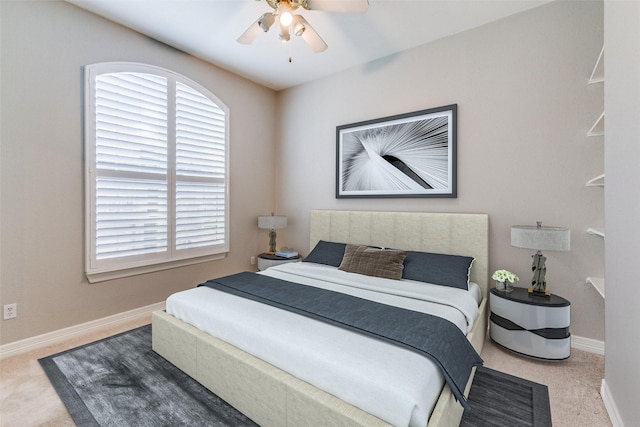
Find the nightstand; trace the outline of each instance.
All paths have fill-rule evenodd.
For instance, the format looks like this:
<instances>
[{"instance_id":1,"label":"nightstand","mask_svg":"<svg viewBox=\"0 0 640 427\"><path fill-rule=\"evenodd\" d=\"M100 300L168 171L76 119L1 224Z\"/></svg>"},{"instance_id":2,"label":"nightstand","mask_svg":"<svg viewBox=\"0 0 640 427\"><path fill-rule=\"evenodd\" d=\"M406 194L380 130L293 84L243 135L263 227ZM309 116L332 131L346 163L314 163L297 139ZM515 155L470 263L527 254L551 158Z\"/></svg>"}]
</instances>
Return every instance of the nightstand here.
<instances>
[{"instance_id":1,"label":"nightstand","mask_svg":"<svg viewBox=\"0 0 640 427\"><path fill-rule=\"evenodd\" d=\"M490 289L490 337L496 343L512 351L537 358L549 360L561 360L569 357L571 344L569 328L570 324L570 302L562 297L553 294L549 297L530 296L527 289L515 287L512 292L501 291L494 288Z\"/></svg>"},{"instance_id":2,"label":"nightstand","mask_svg":"<svg viewBox=\"0 0 640 427\"><path fill-rule=\"evenodd\" d=\"M287 258L277 256L273 254L263 253L258 256L258 269L261 271L273 266L283 264L294 262L300 262L303 258L299 255L295 257Z\"/></svg>"}]
</instances>

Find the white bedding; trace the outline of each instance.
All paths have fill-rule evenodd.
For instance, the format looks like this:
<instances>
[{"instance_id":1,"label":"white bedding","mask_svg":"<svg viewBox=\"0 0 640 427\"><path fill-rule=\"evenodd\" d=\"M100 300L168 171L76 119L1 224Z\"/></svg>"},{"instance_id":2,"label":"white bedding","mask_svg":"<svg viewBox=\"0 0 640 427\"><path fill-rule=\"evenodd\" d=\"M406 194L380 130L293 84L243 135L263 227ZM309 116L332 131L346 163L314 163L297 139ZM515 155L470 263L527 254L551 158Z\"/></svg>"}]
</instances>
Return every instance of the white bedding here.
<instances>
[{"instance_id":1,"label":"white bedding","mask_svg":"<svg viewBox=\"0 0 640 427\"><path fill-rule=\"evenodd\" d=\"M420 355L374 339L270 306L205 287L199 287L171 295L167 300L166 309L168 313L269 363L394 425L425 426L444 383L442 374L431 361ZM339 291L389 304L442 316L452 321L465 333L470 329L477 313L480 292L476 285L469 291L408 281L396 281L346 273L335 268L309 263L290 263L268 269L260 273L269 276Z\"/></svg>"}]
</instances>

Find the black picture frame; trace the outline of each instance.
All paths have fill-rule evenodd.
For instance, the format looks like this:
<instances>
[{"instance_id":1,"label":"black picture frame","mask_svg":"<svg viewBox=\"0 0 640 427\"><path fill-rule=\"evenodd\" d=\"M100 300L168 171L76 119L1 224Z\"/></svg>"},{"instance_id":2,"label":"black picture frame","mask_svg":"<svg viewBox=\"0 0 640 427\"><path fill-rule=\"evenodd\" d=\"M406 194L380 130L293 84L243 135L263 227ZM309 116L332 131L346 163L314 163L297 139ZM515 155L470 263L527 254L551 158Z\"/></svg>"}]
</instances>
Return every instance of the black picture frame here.
<instances>
[{"instance_id":1,"label":"black picture frame","mask_svg":"<svg viewBox=\"0 0 640 427\"><path fill-rule=\"evenodd\" d=\"M444 106L355 123L336 127L336 198L411 198L424 197L457 198L457 104Z\"/></svg>"}]
</instances>

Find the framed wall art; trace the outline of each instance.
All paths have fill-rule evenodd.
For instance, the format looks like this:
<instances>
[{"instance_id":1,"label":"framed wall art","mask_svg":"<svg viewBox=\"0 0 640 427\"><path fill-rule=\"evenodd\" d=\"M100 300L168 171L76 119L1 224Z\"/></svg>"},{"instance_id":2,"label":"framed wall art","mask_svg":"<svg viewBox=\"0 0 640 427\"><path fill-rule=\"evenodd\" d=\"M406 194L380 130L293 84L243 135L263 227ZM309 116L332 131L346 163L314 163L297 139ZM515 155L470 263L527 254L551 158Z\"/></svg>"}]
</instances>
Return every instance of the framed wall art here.
<instances>
[{"instance_id":1,"label":"framed wall art","mask_svg":"<svg viewBox=\"0 0 640 427\"><path fill-rule=\"evenodd\" d=\"M457 113L457 104L340 126L336 127L336 198L381 197L457 197L456 177Z\"/></svg>"}]
</instances>

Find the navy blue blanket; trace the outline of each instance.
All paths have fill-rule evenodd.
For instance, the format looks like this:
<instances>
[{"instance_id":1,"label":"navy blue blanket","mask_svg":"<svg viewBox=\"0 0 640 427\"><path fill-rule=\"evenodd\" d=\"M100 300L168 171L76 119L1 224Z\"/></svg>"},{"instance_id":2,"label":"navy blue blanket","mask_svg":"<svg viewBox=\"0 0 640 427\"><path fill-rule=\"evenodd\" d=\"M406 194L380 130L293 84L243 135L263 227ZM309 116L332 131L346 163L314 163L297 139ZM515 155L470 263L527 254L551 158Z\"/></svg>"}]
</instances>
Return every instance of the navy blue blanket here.
<instances>
[{"instance_id":1,"label":"navy blue blanket","mask_svg":"<svg viewBox=\"0 0 640 427\"><path fill-rule=\"evenodd\" d=\"M244 272L208 281L198 286L205 286L287 310L391 343L418 353L434 361L441 370L454 395L464 408L468 408L464 394L464 389L474 366L482 365L483 361L461 331L453 323L439 317L379 303L357 297L248 272Z\"/></svg>"}]
</instances>

